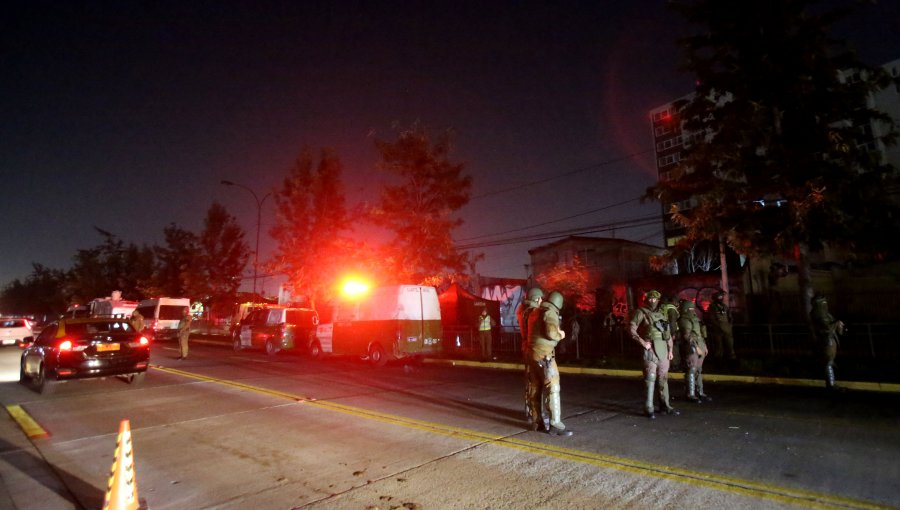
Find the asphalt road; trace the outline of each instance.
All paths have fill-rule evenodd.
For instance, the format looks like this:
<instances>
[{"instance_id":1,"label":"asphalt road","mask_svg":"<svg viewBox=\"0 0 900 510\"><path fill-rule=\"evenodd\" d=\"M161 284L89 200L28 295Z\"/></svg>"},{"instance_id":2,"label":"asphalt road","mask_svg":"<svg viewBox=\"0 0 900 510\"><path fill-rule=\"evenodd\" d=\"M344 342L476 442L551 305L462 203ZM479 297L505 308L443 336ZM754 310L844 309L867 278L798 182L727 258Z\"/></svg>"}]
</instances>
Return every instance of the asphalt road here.
<instances>
[{"instance_id":1,"label":"asphalt road","mask_svg":"<svg viewBox=\"0 0 900 510\"><path fill-rule=\"evenodd\" d=\"M474 509L571 508L900 508L900 395L852 391L829 396L820 388L724 383L706 385L714 401L698 405L675 400L682 414L649 420L641 415L642 382L638 379L563 374L561 393L566 423L576 435L561 439L523 429L521 372L431 364L373 369L358 360L332 359L320 362L285 353L271 358L260 352L235 352L221 346L193 343L189 360L178 361L174 343L153 346L153 368L142 385L134 388L117 379L65 383L45 397L17 383L18 349L0 349L0 401L9 410L0 421L0 508L101 508L121 420L130 420L139 495L149 509L222 508ZM12 414L30 416L47 435L28 437ZM674 380L672 394L680 396L684 385Z\"/></svg>"}]
</instances>

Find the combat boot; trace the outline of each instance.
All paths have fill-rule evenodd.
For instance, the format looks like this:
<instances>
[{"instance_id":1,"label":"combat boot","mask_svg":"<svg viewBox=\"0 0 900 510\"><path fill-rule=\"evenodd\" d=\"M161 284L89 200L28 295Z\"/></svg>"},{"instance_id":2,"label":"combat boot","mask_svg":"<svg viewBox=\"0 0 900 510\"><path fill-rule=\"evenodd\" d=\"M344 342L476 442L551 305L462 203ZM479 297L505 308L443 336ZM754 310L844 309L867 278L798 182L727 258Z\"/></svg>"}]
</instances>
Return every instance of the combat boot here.
<instances>
[{"instance_id":1,"label":"combat boot","mask_svg":"<svg viewBox=\"0 0 900 510\"><path fill-rule=\"evenodd\" d=\"M826 366L826 389L835 389L835 378L834 369L830 364Z\"/></svg>"},{"instance_id":2,"label":"combat boot","mask_svg":"<svg viewBox=\"0 0 900 510\"><path fill-rule=\"evenodd\" d=\"M655 375L649 375L645 380L646 389L645 412L646 416L650 419L655 419L654 408L654 397Z\"/></svg>"},{"instance_id":3,"label":"combat boot","mask_svg":"<svg viewBox=\"0 0 900 510\"><path fill-rule=\"evenodd\" d=\"M705 394L703 387L703 377L702 372L698 371L696 378L697 392L697 396L701 399L707 401L712 401L712 398Z\"/></svg>"},{"instance_id":4,"label":"combat boot","mask_svg":"<svg viewBox=\"0 0 900 510\"><path fill-rule=\"evenodd\" d=\"M687 395L687 399L692 402L697 403L703 402L696 396L696 371L693 369L689 369L685 375L686 379Z\"/></svg>"},{"instance_id":5,"label":"combat boot","mask_svg":"<svg viewBox=\"0 0 900 510\"><path fill-rule=\"evenodd\" d=\"M574 433L570 430L567 430L561 419L561 409L560 394L557 392L553 392L548 396L548 401L551 418L550 424L547 430L550 435L563 436L570 436Z\"/></svg>"},{"instance_id":6,"label":"combat boot","mask_svg":"<svg viewBox=\"0 0 900 510\"><path fill-rule=\"evenodd\" d=\"M667 378L662 378L658 380L660 398L662 402L661 408L661 412L670 415L680 415L680 412L678 411L670 405L670 398L668 385Z\"/></svg>"}]
</instances>

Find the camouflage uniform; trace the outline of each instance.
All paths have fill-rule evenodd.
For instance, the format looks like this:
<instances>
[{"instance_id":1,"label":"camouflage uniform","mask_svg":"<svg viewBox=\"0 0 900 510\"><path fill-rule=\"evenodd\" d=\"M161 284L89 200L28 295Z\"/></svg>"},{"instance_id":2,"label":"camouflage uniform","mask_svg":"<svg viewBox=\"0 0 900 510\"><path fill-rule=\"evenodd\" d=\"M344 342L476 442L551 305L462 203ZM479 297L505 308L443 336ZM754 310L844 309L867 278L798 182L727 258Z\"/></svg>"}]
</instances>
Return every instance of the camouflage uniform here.
<instances>
[{"instance_id":1,"label":"camouflage uniform","mask_svg":"<svg viewBox=\"0 0 900 510\"><path fill-rule=\"evenodd\" d=\"M532 312L540 307L544 292L539 288L535 287L528 291L526 300L518 306L516 314L522 338L522 344L523 364L525 368L525 413L530 429L537 430L543 423L545 430L549 430L549 418L543 410L540 404L540 386L535 385L531 376L531 359L530 336L528 328L529 318ZM536 402L539 407L534 407Z\"/></svg>"},{"instance_id":2,"label":"camouflage uniform","mask_svg":"<svg viewBox=\"0 0 900 510\"><path fill-rule=\"evenodd\" d=\"M719 360L724 356L729 360L736 360L735 354L732 325L733 321L732 313L729 307L724 301L725 293L721 292L717 292L705 315L706 323L709 335L709 339L713 345L713 356Z\"/></svg>"},{"instance_id":3,"label":"camouflage uniform","mask_svg":"<svg viewBox=\"0 0 900 510\"><path fill-rule=\"evenodd\" d=\"M178 335L179 339L180 355L179 359L185 359L188 357L190 328L192 319L188 308L185 306L182 318L180 320L178 326Z\"/></svg>"},{"instance_id":4,"label":"camouflage uniform","mask_svg":"<svg viewBox=\"0 0 900 510\"><path fill-rule=\"evenodd\" d=\"M660 311L666 315L670 331L670 336L675 340L679 339L679 312L676 298L674 296L668 298L660 304ZM682 362L682 350L679 342L675 341L672 353L674 354L669 368L675 368L680 366Z\"/></svg>"},{"instance_id":5,"label":"camouflage uniform","mask_svg":"<svg viewBox=\"0 0 900 510\"><path fill-rule=\"evenodd\" d=\"M681 311L679 319L679 329L680 342L684 351L686 365L685 376L687 399L699 403L701 399L712 400L704 392L703 387L702 370L703 362L708 354L708 348L705 341L706 335L706 329L697 315L695 304L688 300L682 300L681 305Z\"/></svg>"},{"instance_id":6,"label":"camouflage uniform","mask_svg":"<svg viewBox=\"0 0 900 510\"><path fill-rule=\"evenodd\" d=\"M560 326L560 312L563 302L562 294L554 291L549 295L548 300L542 303L540 307L528 316L528 328L531 352L529 359L531 383L540 390L531 403L531 409L539 409L542 405L550 412L550 422L547 431L550 435L571 436L573 431L567 430L561 419L560 384L559 372L555 359L555 348L559 341L566 337Z\"/></svg>"},{"instance_id":7,"label":"camouflage uniform","mask_svg":"<svg viewBox=\"0 0 900 510\"><path fill-rule=\"evenodd\" d=\"M826 388L831 389L835 387L834 362L839 344L839 336L844 333L845 327L843 322L834 318L828 310L826 297L817 294L812 301L811 320L817 341L823 350L823 360L825 364L825 380Z\"/></svg>"},{"instance_id":8,"label":"camouflage uniform","mask_svg":"<svg viewBox=\"0 0 900 510\"><path fill-rule=\"evenodd\" d=\"M630 322L630 331L632 338L642 346L643 350L644 372L646 391L645 412L650 419L655 418L654 410L654 386L658 387L661 402L662 412L675 415L679 414L670 404L668 384L667 380L670 362L673 356L673 342L671 338L666 315L659 309L658 304L660 293L654 290L646 292L644 299L646 306L637 308Z\"/></svg>"}]
</instances>

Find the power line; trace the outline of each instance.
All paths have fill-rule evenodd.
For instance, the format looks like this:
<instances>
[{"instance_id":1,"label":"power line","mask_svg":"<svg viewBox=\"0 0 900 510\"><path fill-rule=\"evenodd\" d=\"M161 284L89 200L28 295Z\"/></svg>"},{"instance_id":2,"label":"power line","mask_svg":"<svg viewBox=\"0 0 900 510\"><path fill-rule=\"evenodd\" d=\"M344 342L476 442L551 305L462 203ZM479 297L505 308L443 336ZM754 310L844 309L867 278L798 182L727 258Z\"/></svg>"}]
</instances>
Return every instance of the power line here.
<instances>
[{"instance_id":1,"label":"power line","mask_svg":"<svg viewBox=\"0 0 900 510\"><path fill-rule=\"evenodd\" d=\"M471 200L482 198L505 193L521 189L548 182L580 173L601 168L605 166L627 160L651 152L650 150L646 150L634 153L618 158L605 161L584 167L551 177L514 186L509 188L492 191L472 196Z\"/></svg>"},{"instance_id":2,"label":"power line","mask_svg":"<svg viewBox=\"0 0 900 510\"><path fill-rule=\"evenodd\" d=\"M607 206L579 213L561 218L541 223L515 229L499 232L470 237L456 240L457 242L470 241L503 234L509 234L515 232L521 231L548 225L602 211L640 200L640 197L635 198Z\"/></svg>"},{"instance_id":3,"label":"power line","mask_svg":"<svg viewBox=\"0 0 900 510\"><path fill-rule=\"evenodd\" d=\"M566 237L573 235L579 235L605 232L629 228L638 228L657 224L661 219L659 215L652 215L639 218L629 219L610 223L548 232L524 236L501 239L476 243L462 244L455 245L456 249L465 250L521 243Z\"/></svg>"}]
</instances>

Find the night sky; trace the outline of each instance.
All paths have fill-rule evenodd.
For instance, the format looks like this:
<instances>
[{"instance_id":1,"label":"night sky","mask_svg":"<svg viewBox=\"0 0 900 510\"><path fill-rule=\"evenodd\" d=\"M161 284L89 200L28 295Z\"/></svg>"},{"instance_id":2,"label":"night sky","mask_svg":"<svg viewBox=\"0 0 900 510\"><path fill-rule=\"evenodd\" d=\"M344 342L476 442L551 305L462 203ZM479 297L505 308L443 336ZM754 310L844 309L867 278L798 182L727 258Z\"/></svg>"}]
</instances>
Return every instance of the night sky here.
<instances>
[{"instance_id":1,"label":"night sky","mask_svg":"<svg viewBox=\"0 0 900 510\"><path fill-rule=\"evenodd\" d=\"M647 111L691 91L693 78L677 71L679 55L674 40L686 27L663 1L638 0L626 2L286 2L16 2L4 8L0 29L0 171L4 193L0 205L4 239L0 245L0 286L29 274L32 261L52 268L69 269L75 251L102 243L95 226L139 245L161 243L163 228L171 222L198 233L211 202L218 201L240 220L253 247L257 205L248 191L219 184L224 178L250 187L261 197L281 182L302 148L334 147L344 164L349 204L376 199L383 174L376 170L375 138L394 140L398 130L417 122L435 131L450 128L456 133L456 158L474 178L473 200L460 214L466 222L455 238L462 244L612 224L660 213L659 203L638 204L637 199L656 177ZM838 28L872 65L900 58L900 1L881 2ZM477 268L482 275L524 278L529 249L553 238L482 248L486 258ZM661 223L597 234L662 245ZM274 218L271 198L262 207L261 261L273 250L267 231ZM270 294L278 290L272 278L263 287Z\"/></svg>"}]
</instances>

